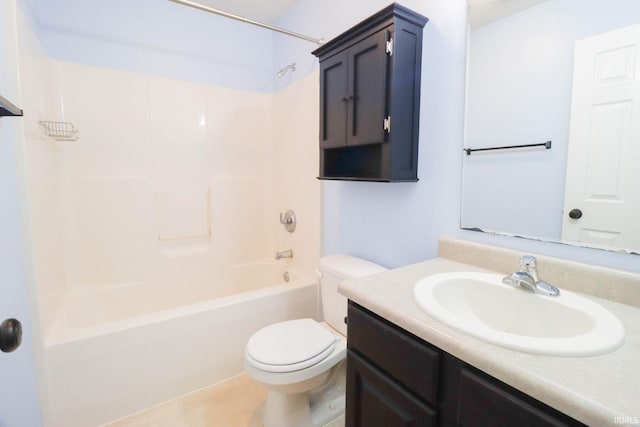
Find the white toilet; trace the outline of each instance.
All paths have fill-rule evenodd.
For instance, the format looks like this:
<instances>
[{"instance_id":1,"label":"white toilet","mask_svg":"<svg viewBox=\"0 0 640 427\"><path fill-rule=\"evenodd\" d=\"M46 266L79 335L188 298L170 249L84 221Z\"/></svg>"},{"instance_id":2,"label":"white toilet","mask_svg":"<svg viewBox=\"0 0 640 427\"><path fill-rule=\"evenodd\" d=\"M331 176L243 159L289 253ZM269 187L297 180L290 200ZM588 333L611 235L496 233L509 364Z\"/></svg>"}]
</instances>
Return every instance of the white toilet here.
<instances>
[{"instance_id":1,"label":"white toilet","mask_svg":"<svg viewBox=\"0 0 640 427\"><path fill-rule=\"evenodd\" d=\"M265 427L321 427L344 413L346 337L346 325L344 321L347 314L347 299L337 292L338 284L344 279L361 277L384 271L384 267L365 260L346 255L330 255L320 259L319 266L320 287L325 322L318 322L312 319L299 319L272 324L256 332L248 341L245 351L245 369L252 378L266 387L268 391L263 422Z\"/></svg>"}]
</instances>

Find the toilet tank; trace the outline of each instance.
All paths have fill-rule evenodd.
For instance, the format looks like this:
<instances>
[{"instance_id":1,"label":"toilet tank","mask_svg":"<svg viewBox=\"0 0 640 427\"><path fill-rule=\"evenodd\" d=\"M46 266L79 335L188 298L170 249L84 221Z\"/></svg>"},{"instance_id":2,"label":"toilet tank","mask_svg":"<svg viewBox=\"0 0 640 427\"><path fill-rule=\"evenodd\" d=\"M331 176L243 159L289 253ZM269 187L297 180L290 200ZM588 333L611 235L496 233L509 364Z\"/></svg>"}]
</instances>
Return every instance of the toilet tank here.
<instances>
[{"instance_id":1,"label":"toilet tank","mask_svg":"<svg viewBox=\"0 0 640 427\"><path fill-rule=\"evenodd\" d=\"M322 257L319 262L319 266L320 286L324 320L332 327L341 333L346 336L347 330L344 320L347 315L347 298L338 293L338 284L344 280L354 278L358 278L385 271L388 269L374 263L360 258L347 255L338 254Z\"/></svg>"}]
</instances>

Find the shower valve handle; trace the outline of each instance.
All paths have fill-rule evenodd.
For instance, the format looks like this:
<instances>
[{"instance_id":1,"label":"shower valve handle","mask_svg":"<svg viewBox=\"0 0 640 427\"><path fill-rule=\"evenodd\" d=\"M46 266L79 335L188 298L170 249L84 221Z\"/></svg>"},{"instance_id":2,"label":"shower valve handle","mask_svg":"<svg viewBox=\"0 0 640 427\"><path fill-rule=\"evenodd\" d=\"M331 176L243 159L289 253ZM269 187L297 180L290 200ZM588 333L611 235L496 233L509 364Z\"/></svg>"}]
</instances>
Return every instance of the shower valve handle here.
<instances>
[{"instance_id":1,"label":"shower valve handle","mask_svg":"<svg viewBox=\"0 0 640 427\"><path fill-rule=\"evenodd\" d=\"M284 213L280 213L280 223L284 225L286 229L289 233L293 233L295 231L296 227L296 218L295 214L292 210L288 210Z\"/></svg>"}]
</instances>

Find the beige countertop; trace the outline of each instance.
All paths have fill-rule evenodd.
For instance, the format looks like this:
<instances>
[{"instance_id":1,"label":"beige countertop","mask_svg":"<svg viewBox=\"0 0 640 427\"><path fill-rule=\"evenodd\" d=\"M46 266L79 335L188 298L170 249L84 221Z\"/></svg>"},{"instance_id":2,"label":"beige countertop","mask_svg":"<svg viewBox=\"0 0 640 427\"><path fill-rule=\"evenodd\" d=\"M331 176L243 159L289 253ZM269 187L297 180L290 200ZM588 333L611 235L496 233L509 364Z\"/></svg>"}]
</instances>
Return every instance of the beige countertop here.
<instances>
[{"instance_id":1,"label":"beige countertop","mask_svg":"<svg viewBox=\"0 0 640 427\"><path fill-rule=\"evenodd\" d=\"M473 271L490 271L478 267L444 258L436 258L431 260L359 279L347 280L340 285L339 291L348 298L445 351L558 410L590 426L640 425L640 308L585 295L605 307L617 316L625 327L626 339L622 347L606 355L590 357L560 357L536 355L512 350L487 343L457 331L431 317L419 308L413 299L413 286L425 276L446 272Z\"/></svg>"}]
</instances>

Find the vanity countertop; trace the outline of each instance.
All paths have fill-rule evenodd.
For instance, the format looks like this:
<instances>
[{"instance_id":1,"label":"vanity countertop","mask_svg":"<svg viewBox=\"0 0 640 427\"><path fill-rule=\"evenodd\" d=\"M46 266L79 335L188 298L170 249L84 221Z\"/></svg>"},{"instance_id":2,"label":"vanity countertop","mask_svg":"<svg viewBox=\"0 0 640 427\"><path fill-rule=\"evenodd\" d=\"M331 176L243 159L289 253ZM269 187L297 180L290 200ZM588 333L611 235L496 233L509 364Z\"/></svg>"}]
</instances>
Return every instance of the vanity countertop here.
<instances>
[{"instance_id":1,"label":"vanity countertop","mask_svg":"<svg viewBox=\"0 0 640 427\"><path fill-rule=\"evenodd\" d=\"M443 350L558 410L590 426L640 425L640 308L630 306L586 295L615 314L625 326L626 340L622 347L608 354L591 357L561 357L537 355L512 350L487 343L457 331L433 318L420 309L413 299L413 287L421 278L438 273L470 271L486 272L490 270L444 258L436 258L431 260L362 278L344 281L339 288L340 293L357 303Z\"/></svg>"}]
</instances>

